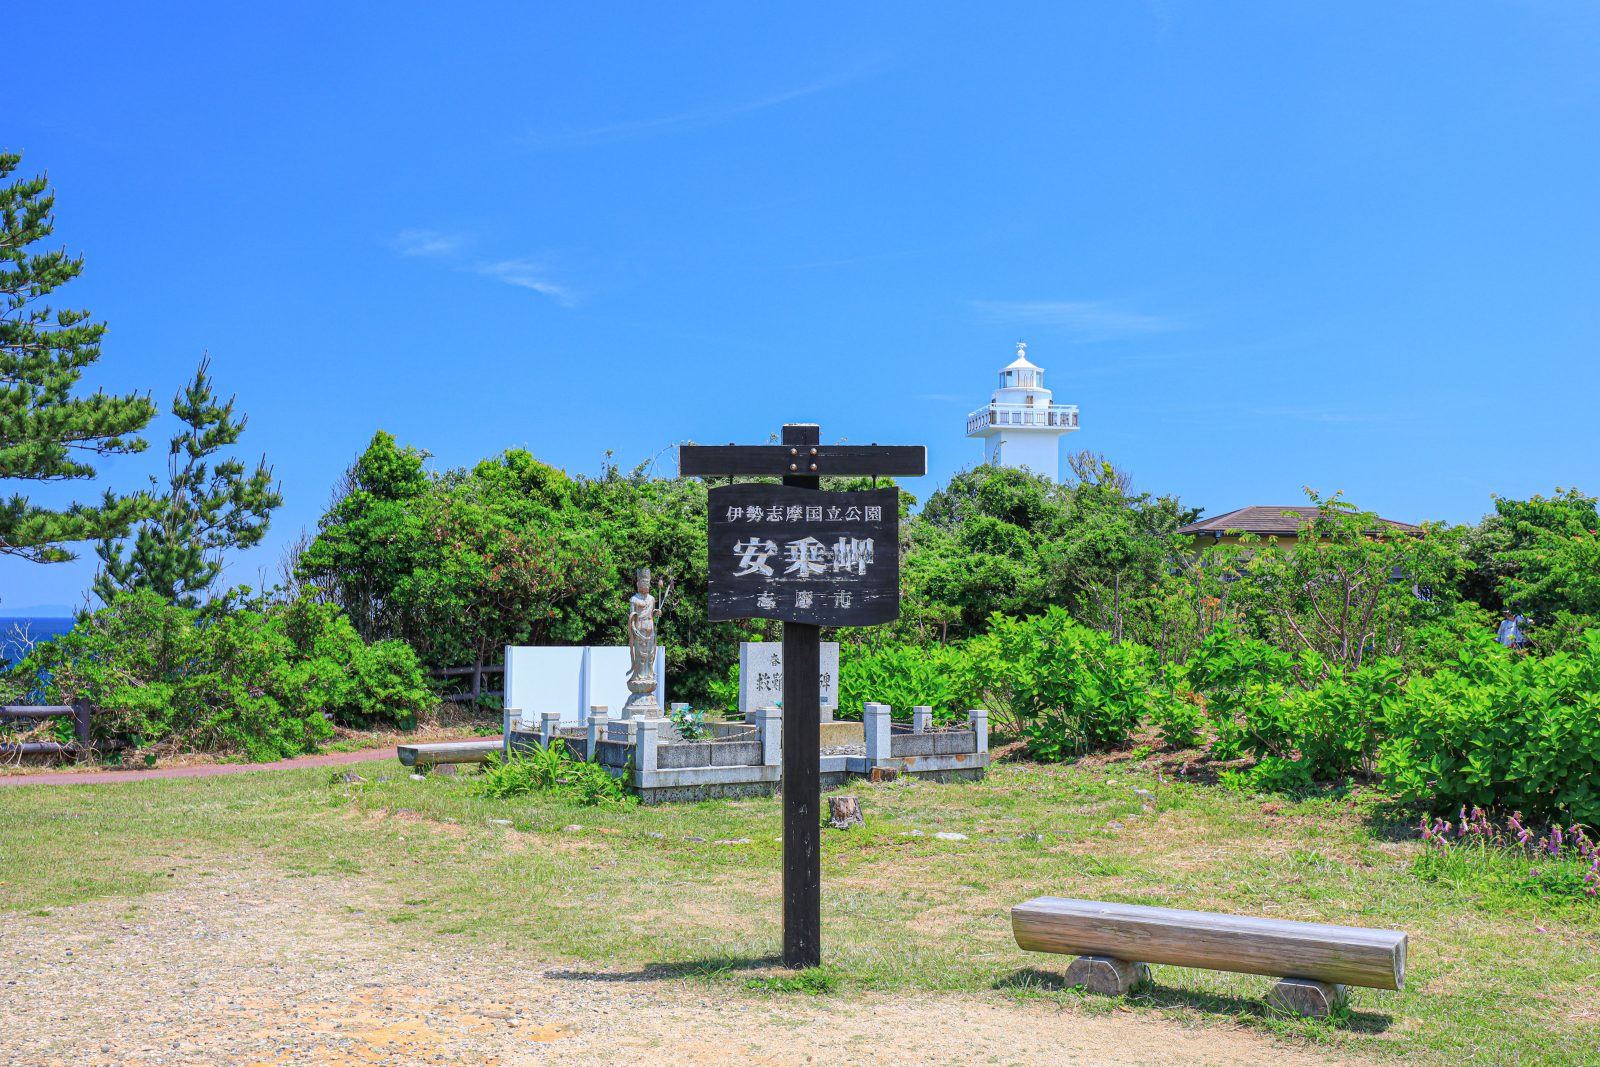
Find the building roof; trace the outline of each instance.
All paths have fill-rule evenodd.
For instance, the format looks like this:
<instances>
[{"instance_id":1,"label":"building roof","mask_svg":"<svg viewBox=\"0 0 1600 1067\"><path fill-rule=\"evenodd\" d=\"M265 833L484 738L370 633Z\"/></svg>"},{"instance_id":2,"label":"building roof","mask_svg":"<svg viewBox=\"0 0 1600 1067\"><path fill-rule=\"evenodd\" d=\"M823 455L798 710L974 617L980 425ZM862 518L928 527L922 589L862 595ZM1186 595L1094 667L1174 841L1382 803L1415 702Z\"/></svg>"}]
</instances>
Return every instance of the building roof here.
<instances>
[{"instance_id":1,"label":"building roof","mask_svg":"<svg viewBox=\"0 0 1600 1067\"><path fill-rule=\"evenodd\" d=\"M1312 506L1282 506L1256 505L1238 509L1184 526L1175 532L1184 535L1220 535L1232 531L1245 532L1261 536L1296 536L1302 523L1318 516L1319 508ZM1422 533L1421 527L1399 521L1379 518L1385 524L1406 533Z\"/></svg>"}]
</instances>

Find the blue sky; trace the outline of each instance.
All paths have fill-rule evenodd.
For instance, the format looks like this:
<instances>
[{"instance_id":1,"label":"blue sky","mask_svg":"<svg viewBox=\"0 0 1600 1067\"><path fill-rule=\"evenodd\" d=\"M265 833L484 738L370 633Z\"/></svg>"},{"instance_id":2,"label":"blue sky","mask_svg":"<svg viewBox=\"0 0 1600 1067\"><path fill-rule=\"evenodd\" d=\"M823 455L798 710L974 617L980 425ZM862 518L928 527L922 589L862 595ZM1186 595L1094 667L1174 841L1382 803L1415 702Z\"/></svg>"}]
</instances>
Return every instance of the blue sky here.
<instances>
[{"instance_id":1,"label":"blue sky","mask_svg":"<svg viewBox=\"0 0 1600 1067\"><path fill-rule=\"evenodd\" d=\"M337 475L379 427L455 466L516 446L578 473L663 457L680 441L761 441L784 421L820 421L825 438L927 444L931 471L921 495L982 455L963 427L1020 338L1083 423L1068 444L1107 453L1146 490L1175 493L1213 514L1247 504L1297 503L1307 483L1401 519L1475 520L1501 495L1600 485L1597 256L1600 243L1600 7L1593 3L1123 4L610 5L412 4L135 5L68 1L8 12L10 99L0 141L58 190L56 241L87 256L87 272L58 295L111 325L91 387L151 389L164 406L203 351L251 419L246 444L275 463L287 501L265 546L235 561L229 578L251 583L303 526L314 526ZM91 563L47 567L0 560L0 612L77 602ZM153 454L104 464L105 483L131 488L161 464Z\"/></svg>"}]
</instances>

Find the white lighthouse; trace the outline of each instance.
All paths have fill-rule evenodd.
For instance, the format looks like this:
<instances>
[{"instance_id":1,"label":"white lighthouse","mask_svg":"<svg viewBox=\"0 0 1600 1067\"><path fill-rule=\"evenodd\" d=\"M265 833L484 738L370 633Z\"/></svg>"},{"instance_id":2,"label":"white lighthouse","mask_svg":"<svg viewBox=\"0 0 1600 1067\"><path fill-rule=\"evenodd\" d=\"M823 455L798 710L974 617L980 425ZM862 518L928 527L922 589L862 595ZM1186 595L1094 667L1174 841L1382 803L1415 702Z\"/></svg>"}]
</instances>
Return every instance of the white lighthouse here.
<instances>
[{"instance_id":1,"label":"white lighthouse","mask_svg":"<svg viewBox=\"0 0 1600 1067\"><path fill-rule=\"evenodd\" d=\"M1078 407L1053 403L1051 390L1044 387L1044 371L1027 359L1025 343L1018 342L1016 359L1000 371L999 384L988 405L973 412L967 417L967 436L983 438L985 447L985 463L1027 469L1055 481L1059 480L1059 438L1078 429Z\"/></svg>"}]
</instances>

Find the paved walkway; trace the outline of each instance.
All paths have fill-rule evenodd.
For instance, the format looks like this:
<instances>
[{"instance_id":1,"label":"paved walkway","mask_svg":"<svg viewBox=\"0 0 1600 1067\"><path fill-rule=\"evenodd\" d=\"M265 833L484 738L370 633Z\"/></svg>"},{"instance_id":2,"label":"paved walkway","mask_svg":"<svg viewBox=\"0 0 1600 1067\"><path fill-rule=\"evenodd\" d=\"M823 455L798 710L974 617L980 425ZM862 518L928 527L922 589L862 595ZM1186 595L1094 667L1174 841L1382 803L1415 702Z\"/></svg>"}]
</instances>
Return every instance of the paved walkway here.
<instances>
[{"instance_id":1,"label":"paved walkway","mask_svg":"<svg viewBox=\"0 0 1600 1067\"><path fill-rule=\"evenodd\" d=\"M55 772L36 774L0 774L0 787L32 785L82 785L115 783L156 779L206 777L281 770L338 766L367 761L395 758L395 746L378 746L352 752L324 753L265 763L203 764L162 768L132 768L121 770ZM462 737L442 741L485 740L481 737Z\"/></svg>"}]
</instances>

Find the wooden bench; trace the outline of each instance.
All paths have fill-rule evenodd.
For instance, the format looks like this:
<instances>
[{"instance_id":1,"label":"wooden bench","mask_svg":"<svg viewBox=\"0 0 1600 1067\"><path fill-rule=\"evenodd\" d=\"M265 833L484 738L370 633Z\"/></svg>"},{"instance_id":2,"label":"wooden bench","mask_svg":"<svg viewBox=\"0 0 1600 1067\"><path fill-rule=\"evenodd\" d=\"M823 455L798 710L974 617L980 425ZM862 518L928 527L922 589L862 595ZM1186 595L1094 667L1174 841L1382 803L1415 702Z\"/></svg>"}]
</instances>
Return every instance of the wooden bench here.
<instances>
[{"instance_id":1,"label":"wooden bench","mask_svg":"<svg viewBox=\"0 0 1600 1067\"><path fill-rule=\"evenodd\" d=\"M1078 955L1066 973L1066 982L1103 994L1120 995L1147 978L1150 963L1274 976L1281 979L1268 996L1279 1007L1306 1015L1325 1016L1344 1000L1346 985L1396 990L1403 989L1408 935L1401 932L1042 896L1017 905L1012 910L1013 933L1023 950Z\"/></svg>"},{"instance_id":2,"label":"wooden bench","mask_svg":"<svg viewBox=\"0 0 1600 1067\"><path fill-rule=\"evenodd\" d=\"M419 773L426 773L436 766L483 762L490 754L500 753L504 742L499 738L490 738L479 741L449 742L405 745L397 746L397 757L404 766L413 768Z\"/></svg>"}]
</instances>

